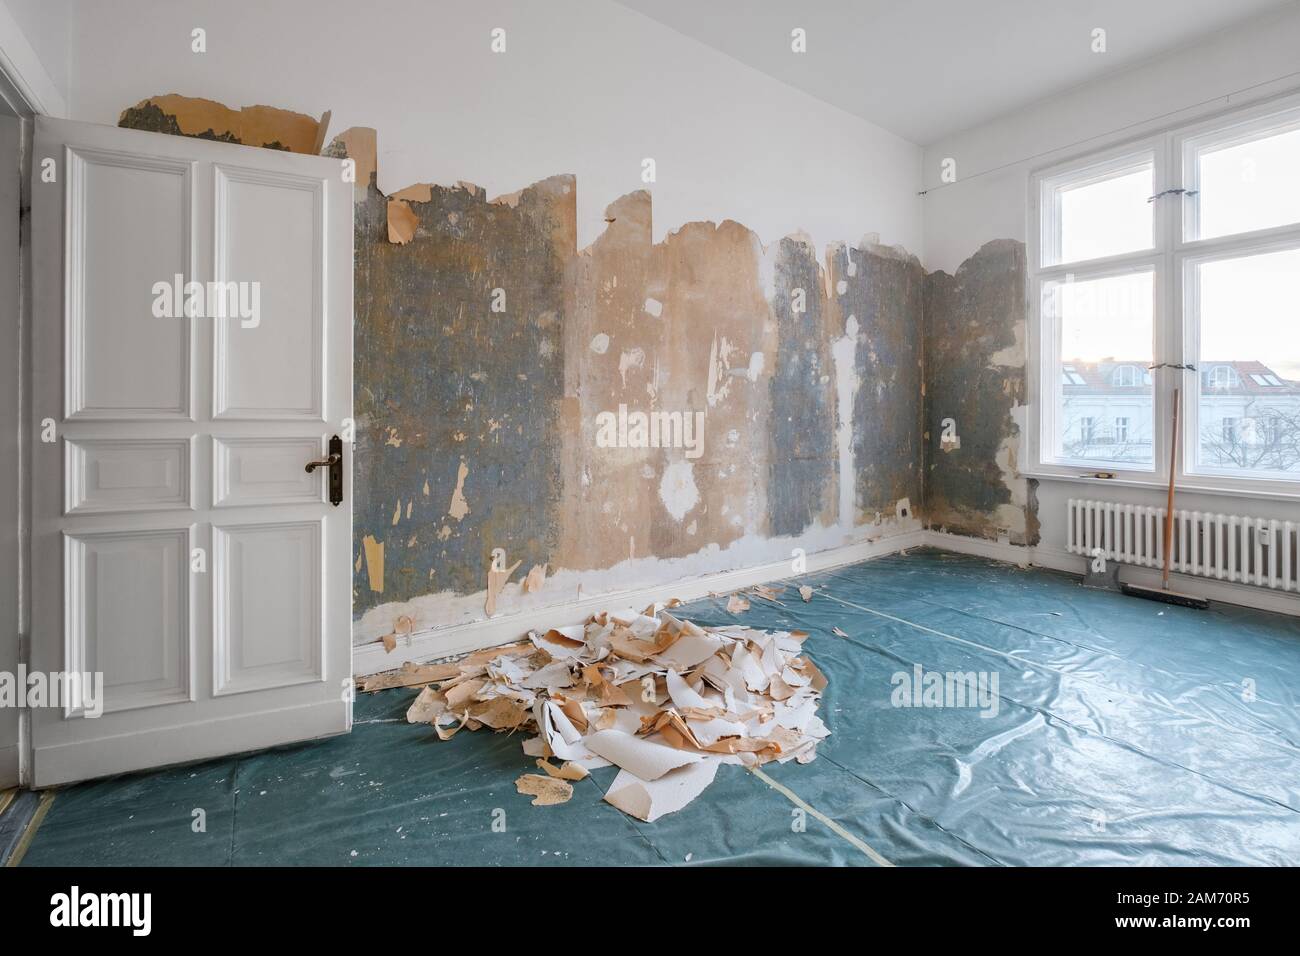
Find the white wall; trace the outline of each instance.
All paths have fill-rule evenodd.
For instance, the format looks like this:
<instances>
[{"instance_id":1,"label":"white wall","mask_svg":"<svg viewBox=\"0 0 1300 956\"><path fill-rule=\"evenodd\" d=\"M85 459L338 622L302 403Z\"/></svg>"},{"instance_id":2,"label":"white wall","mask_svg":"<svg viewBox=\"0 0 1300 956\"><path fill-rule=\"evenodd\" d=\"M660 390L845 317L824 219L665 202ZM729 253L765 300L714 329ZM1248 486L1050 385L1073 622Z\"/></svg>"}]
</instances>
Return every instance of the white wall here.
<instances>
[{"instance_id":1,"label":"white wall","mask_svg":"<svg viewBox=\"0 0 1300 956\"><path fill-rule=\"evenodd\" d=\"M953 271L983 243L996 238L1025 239L1029 176L1032 171L1093 150L1300 87L1300 5L1294 5L1278 15L1251 21L1234 31L1225 32L1200 45L1188 47L1034 105L984 125L953 135L925 148L923 162L925 243L922 258L928 270ZM957 182L942 185L939 170L945 157L956 160Z\"/></svg>"},{"instance_id":2,"label":"white wall","mask_svg":"<svg viewBox=\"0 0 1300 956\"><path fill-rule=\"evenodd\" d=\"M78 5L75 13L71 113L76 119L115 124L121 110L151 95L172 92L211 98L232 105L268 104L316 115L332 109L334 133L353 125L378 128L381 190L392 191L414 182L470 180L497 196L558 172L577 174L579 245L586 246L604 229L604 207L621 194L641 187L641 159L654 157L659 178L652 188L656 238L691 220L732 218L754 229L766 242L803 229L820 245L839 239L855 242L868 232L917 252L921 248L920 148L765 76L636 12L605 0L438 0L378 0L366 3L277 0L273 3L185 0L116 0ZM489 33L496 26L507 30L507 53L491 54ZM206 28L208 53L191 53L190 30Z\"/></svg>"},{"instance_id":3,"label":"white wall","mask_svg":"<svg viewBox=\"0 0 1300 956\"><path fill-rule=\"evenodd\" d=\"M1279 15L1254 21L1197 46L1185 48L1122 73L1085 85L982 126L950 137L924 149L924 248L922 257L927 269L952 272L984 243L995 238L1026 239L1029 178L1033 171L1074 156L1230 108L1300 88L1300 5ZM1164 493L1151 489L1122 487L1106 482L1077 483L1044 479L1038 492L1043 548L1065 548L1065 500L1070 497L1093 497L1163 506ZM1179 507L1292 519L1300 519L1300 503L1210 495L1181 494ZM957 182L941 185L940 168L945 157L956 160Z\"/></svg>"},{"instance_id":4,"label":"white wall","mask_svg":"<svg viewBox=\"0 0 1300 956\"><path fill-rule=\"evenodd\" d=\"M58 117L66 116L70 76L71 36L70 32L72 0L0 0L0 54L4 57L9 77L37 112Z\"/></svg>"}]
</instances>

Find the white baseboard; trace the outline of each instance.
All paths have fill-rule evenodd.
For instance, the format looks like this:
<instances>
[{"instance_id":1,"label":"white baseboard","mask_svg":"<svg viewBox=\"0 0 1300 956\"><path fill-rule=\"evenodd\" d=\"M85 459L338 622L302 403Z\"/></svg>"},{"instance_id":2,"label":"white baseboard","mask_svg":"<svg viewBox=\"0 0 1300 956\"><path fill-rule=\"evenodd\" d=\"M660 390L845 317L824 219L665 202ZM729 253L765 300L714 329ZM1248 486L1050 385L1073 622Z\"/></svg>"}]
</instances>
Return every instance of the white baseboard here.
<instances>
[{"instance_id":1,"label":"white baseboard","mask_svg":"<svg viewBox=\"0 0 1300 956\"><path fill-rule=\"evenodd\" d=\"M354 674L364 676L390 670L409 662L423 662L453 657L520 639L530 630L579 624L591 615L605 609L640 608L675 597L685 601L794 577L788 560L769 564L719 573L685 581L600 595L548 608L414 633L389 653L380 642L354 647ZM807 574L924 546L1006 562L1021 567L1035 566L1082 575L1085 558L1058 549L1030 547L936 531L915 531L807 555ZM1174 573L1175 588L1219 602L1300 616L1300 596ZM1126 581L1147 586L1160 583L1159 571L1127 565L1122 575Z\"/></svg>"},{"instance_id":2,"label":"white baseboard","mask_svg":"<svg viewBox=\"0 0 1300 956\"><path fill-rule=\"evenodd\" d=\"M529 631L579 624L591 615L607 609L642 608L674 597L686 601L796 576L788 560L642 588L602 594L552 607L496 617L471 623L421 631L399 641L393 651L387 653L381 641L357 646L353 650L354 673L360 677L389 670L408 662L422 662L456 656L521 639ZM926 531L915 530L852 545L809 554L805 573L813 573L894 553L923 545Z\"/></svg>"},{"instance_id":3,"label":"white baseboard","mask_svg":"<svg viewBox=\"0 0 1300 956\"><path fill-rule=\"evenodd\" d=\"M981 556L1022 566L1036 566L1083 576L1086 557L1053 548L1016 546L1006 543L933 531L928 531L925 544L947 551ZM1204 597L1212 601L1296 616L1300 616L1300 595L1249 585L1220 581L1176 572L1171 574L1171 585L1175 590ZM1125 564L1120 574L1124 582L1148 587L1161 585L1161 572L1157 569Z\"/></svg>"},{"instance_id":4,"label":"white baseboard","mask_svg":"<svg viewBox=\"0 0 1300 956\"><path fill-rule=\"evenodd\" d=\"M1030 565L1031 549L1009 543L930 530L926 532L924 545L955 553L978 556L1014 564L1023 567Z\"/></svg>"}]
</instances>

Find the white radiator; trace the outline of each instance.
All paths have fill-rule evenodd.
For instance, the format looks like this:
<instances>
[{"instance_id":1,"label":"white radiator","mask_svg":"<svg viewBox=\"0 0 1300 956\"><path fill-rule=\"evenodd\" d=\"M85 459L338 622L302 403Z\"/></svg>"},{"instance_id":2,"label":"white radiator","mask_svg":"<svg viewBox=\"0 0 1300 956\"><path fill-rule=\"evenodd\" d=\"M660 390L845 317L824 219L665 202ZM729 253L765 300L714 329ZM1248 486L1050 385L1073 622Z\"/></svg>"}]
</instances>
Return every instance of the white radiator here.
<instances>
[{"instance_id":1,"label":"white radiator","mask_svg":"<svg viewBox=\"0 0 1300 956\"><path fill-rule=\"evenodd\" d=\"M1297 532L1300 528L1295 522L1197 511L1174 510L1172 571L1287 591L1298 590ZM1158 568L1163 565L1163 533L1166 509L1110 502L1070 499L1067 506L1067 550L1072 553L1092 556L1099 547L1108 560Z\"/></svg>"}]
</instances>

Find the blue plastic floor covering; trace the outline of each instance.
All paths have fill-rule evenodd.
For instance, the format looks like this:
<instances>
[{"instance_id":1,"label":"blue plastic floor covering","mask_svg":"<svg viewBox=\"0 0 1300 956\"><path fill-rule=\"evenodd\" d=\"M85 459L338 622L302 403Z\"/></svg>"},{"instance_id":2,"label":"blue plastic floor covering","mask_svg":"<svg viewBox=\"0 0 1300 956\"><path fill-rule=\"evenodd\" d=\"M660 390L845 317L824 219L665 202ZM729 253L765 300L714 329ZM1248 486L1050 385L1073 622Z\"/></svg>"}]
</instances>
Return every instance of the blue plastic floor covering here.
<instances>
[{"instance_id":1,"label":"blue plastic floor covering","mask_svg":"<svg viewBox=\"0 0 1300 956\"><path fill-rule=\"evenodd\" d=\"M609 767L578 783L568 804L537 808L515 791L514 778L534 769L515 736L469 731L440 743L429 727L403 722L414 689L359 696L353 733L312 744L84 784L60 791L26 855L23 865L403 865L875 865L879 857L898 865L1292 864L1300 859L1300 619L1221 605L1198 611L1083 588L1070 576L931 551L918 551L806 577L817 593L807 604L787 585L779 606L753 597L751 611L732 616L720 597L692 603L680 613L700 623L809 631L805 648L829 680L820 713L832 732L810 765L766 765L762 773L794 797L740 767L722 766L714 784L686 808L648 825L626 816L600 800L616 771ZM978 706L896 706L901 675L912 677L918 664L924 674L973 674L997 680L997 695ZM202 810L206 829L196 833L194 810Z\"/></svg>"}]
</instances>

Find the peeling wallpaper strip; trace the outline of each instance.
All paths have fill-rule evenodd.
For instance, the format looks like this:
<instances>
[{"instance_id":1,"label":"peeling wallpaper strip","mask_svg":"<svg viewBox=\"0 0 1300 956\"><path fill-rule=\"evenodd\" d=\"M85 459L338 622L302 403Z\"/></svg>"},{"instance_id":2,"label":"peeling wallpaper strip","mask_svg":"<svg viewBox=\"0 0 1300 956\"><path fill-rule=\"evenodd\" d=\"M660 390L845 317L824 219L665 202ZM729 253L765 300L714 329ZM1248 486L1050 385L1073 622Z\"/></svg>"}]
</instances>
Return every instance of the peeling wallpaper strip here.
<instances>
[{"instance_id":1,"label":"peeling wallpaper strip","mask_svg":"<svg viewBox=\"0 0 1300 956\"><path fill-rule=\"evenodd\" d=\"M318 154L328 124L329 112L318 120L306 115L267 106L252 106L234 109L212 100L172 94L151 97L123 111L118 124L123 127L202 138L245 145L279 149L306 154Z\"/></svg>"}]
</instances>

